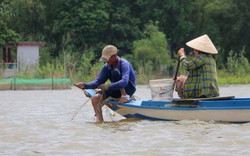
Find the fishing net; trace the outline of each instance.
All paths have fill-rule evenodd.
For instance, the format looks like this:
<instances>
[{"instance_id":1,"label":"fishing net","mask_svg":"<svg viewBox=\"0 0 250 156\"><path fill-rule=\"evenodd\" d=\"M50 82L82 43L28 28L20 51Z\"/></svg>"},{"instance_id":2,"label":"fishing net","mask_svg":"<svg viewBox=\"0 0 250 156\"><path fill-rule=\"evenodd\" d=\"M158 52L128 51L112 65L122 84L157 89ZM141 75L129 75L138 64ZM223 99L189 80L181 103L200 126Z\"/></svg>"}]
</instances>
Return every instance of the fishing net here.
<instances>
[{"instance_id":1,"label":"fishing net","mask_svg":"<svg viewBox=\"0 0 250 156\"><path fill-rule=\"evenodd\" d=\"M0 82L0 90L34 90L39 89L37 90L48 89L70 89L71 87L71 83L70 79L64 78L60 78L36 79L26 79L14 78L10 78L8 79L1 79Z\"/></svg>"},{"instance_id":2,"label":"fishing net","mask_svg":"<svg viewBox=\"0 0 250 156\"><path fill-rule=\"evenodd\" d=\"M119 121L120 120L125 119L125 117L124 117L110 109L108 106L104 105L103 109L103 113L104 121L115 122Z\"/></svg>"}]
</instances>

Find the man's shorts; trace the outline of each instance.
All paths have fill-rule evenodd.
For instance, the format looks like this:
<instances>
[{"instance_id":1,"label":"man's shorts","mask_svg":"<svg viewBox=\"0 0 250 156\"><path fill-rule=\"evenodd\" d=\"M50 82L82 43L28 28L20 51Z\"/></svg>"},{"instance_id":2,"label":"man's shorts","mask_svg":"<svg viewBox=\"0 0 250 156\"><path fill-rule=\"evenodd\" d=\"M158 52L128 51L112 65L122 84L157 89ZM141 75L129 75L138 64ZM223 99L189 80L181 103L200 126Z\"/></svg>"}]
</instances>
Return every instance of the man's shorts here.
<instances>
[{"instance_id":1,"label":"man's shorts","mask_svg":"<svg viewBox=\"0 0 250 156\"><path fill-rule=\"evenodd\" d=\"M97 94L101 94L103 95L103 99L107 99L109 97L116 98L120 98L121 97L121 93L120 90L111 90L113 91L109 90L104 91L105 94L103 94L104 93L100 90L101 91L97 91Z\"/></svg>"}]
</instances>

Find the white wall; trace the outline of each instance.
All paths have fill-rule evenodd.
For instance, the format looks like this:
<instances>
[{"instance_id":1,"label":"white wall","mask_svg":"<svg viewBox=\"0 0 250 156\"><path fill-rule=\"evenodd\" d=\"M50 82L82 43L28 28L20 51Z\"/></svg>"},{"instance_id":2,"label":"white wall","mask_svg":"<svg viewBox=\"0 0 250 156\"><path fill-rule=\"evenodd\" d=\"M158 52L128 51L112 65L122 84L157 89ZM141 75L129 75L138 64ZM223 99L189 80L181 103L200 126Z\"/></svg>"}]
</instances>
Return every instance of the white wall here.
<instances>
[{"instance_id":1,"label":"white wall","mask_svg":"<svg viewBox=\"0 0 250 156\"><path fill-rule=\"evenodd\" d=\"M39 60L39 46L17 46L17 68L20 70L25 69L27 66L29 69L33 69L37 64L38 66Z\"/></svg>"}]
</instances>

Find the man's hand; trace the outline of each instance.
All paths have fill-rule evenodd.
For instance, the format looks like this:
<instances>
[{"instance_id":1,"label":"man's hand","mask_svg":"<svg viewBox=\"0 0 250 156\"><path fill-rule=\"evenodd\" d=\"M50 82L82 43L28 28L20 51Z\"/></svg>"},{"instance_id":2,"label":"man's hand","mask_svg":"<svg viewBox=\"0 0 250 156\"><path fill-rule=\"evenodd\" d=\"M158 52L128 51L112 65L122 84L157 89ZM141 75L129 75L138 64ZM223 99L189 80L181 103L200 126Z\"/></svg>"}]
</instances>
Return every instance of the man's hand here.
<instances>
[{"instance_id":1,"label":"man's hand","mask_svg":"<svg viewBox=\"0 0 250 156\"><path fill-rule=\"evenodd\" d=\"M73 85L81 89L84 89L84 84L81 82L78 83Z\"/></svg>"},{"instance_id":2,"label":"man's hand","mask_svg":"<svg viewBox=\"0 0 250 156\"><path fill-rule=\"evenodd\" d=\"M109 87L110 86L106 84L102 84L97 88L99 88L103 91L107 90Z\"/></svg>"}]
</instances>

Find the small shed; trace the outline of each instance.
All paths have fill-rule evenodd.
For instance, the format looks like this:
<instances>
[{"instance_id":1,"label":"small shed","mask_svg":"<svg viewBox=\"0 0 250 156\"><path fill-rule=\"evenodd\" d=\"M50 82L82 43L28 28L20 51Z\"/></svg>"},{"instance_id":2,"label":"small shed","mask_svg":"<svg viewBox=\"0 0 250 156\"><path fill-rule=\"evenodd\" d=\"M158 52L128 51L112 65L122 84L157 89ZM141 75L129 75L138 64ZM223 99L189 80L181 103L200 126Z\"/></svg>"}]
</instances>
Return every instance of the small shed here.
<instances>
[{"instance_id":1,"label":"small shed","mask_svg":"<svg viewBox=\"0 0 250 156\"><path fill-rule=\"evenodd\" d=\"M34 69L35 66L39 64L39 49L40 47L45 45L45 43L41 42L18 42L16 43L17 49L17 69L20 70L27 68L30 69Z\"/></svg>"}]
</instances>

